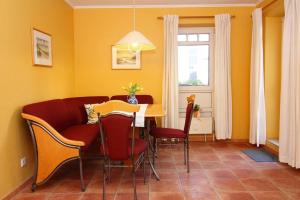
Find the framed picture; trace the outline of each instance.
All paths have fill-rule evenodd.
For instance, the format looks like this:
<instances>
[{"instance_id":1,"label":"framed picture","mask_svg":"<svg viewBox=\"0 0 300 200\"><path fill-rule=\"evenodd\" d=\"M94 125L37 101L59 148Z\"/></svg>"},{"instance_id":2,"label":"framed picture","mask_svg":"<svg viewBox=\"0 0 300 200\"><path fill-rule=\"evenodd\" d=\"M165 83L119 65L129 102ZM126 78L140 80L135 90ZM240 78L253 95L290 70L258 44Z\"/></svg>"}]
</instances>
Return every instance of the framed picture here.
<instances>
[{"instance_id":1,"label":"framed picture","mask_svg":"<svg viewBox=\"0 0 300 200\"><path fill-rule=\"evenodd\" d=\"M140 52L138 51L125 50L121 50L117 49L113 46L112 49L112 69L140 69Z\"/></svg>"},{"instance_id":2,"label":"framed picture","mask_svg":"<svg viewBox=\"0 0 300 200\"><path fill-rule=\"evenodd\" d=\"M51 35L41 31L34 28L32 32L33 38L33 64L39 66L52 66L52 39Z\"/></svg>"}]
</instances>

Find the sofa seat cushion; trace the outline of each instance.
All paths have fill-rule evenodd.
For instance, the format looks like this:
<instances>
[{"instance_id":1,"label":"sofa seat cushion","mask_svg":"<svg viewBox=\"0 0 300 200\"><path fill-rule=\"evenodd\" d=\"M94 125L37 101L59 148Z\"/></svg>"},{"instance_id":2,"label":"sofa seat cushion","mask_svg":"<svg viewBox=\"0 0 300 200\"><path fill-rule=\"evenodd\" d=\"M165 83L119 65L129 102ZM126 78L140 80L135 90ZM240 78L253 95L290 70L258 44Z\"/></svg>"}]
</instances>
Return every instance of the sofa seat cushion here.
<instances>
[{"instance_id":1,"label":"sofa seat cushion","mask_svg":"<svg viewBox=\"0 0 300 200\"><path fill-rule=\"evenodd\" d=\"M152 135L153 137L160 138L185 138L186 135L183 130L176 129L170 128L153 128L152 130L151 128L150 135Z\"/></svg>"},{"instance_id":2,"label":"sofa seat cushion","mask_svg":"<svg viewBox=\"0 0 300 200\"><path fill-rule=\"evenodd\" d=\"M83 149L87 149L100 134L99 127L98 123L96 124L91 124L75 125L68 128L61 132L62 135L68 139L79 141L81 141L85 143L85 145L83 148Z\"/></svg>"}]
</instances>

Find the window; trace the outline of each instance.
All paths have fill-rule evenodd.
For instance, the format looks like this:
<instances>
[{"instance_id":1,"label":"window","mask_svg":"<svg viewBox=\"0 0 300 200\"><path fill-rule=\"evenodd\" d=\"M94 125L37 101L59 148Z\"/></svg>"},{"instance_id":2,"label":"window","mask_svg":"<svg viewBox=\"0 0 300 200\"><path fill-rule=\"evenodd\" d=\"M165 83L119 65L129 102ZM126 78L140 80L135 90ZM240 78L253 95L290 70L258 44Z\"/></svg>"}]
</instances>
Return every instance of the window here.
<instances>
[{"instance_id":1,"label":"window","mask_svg":"<svg viewBox=\"0 0 300 200\"><path fill-rule=\"evenodd\" d=\"M195 90L197 86L197 88L212 89L213 79L213 58L213 28L180 28L179 33L177 38L178 44L178 66L179 82L180 88L190 89Z\"/></svg>"}]
</instances>

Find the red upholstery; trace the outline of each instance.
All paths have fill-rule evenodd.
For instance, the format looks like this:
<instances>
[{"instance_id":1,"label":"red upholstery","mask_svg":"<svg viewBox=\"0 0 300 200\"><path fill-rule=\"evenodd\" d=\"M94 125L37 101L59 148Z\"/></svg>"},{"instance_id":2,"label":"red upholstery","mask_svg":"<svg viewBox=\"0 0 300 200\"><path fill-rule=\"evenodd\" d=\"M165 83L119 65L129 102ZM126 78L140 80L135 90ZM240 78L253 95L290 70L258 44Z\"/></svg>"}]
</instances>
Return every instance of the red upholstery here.
<instances>
[{"instance_id":1,"label":"red upholstery","mask_svg":"<svg viewBox=\"0 0 300 200\"><path fill-rule=\"evenodd\" d=\"M87 116L86 111L84 107L84 104L89 104L102 103L110 100L108 96L90 96L88 97L81 97L67 98L62 100L67 104L67 105L70 111L75 118L77 124L86 124L87 122Z\"/></svg>"},{"instance_id":2,"label":"red upholstery","mask_svg":"<svg viewBox=\"0 0 300 200\"><path fill-rule=\"evenodd\" d=\"M133 154L136 156L140 155L143 152L147 149L148 144L145 140L141 139L135 139L135 144ZM132 139L128 139L128 155L132 154L131 153L131 147ZM105 146L105 150L108 156L110 157L108 148L107 147L107 143ZM103 155L103 146L101 146L101 152Z\"/></svg>"},{"instance_id":3,"label":"red upholstery","mask_svg":"<svg viewBox=\"0 0 300 200\"><path fill-rule=\"evenodd\" d=\"M92 96L90 97L78 97L63 99L58 99L41 102L28 105L24 106L23 112L29 114L36 116L42 119L48 123L56 130L64 136L69 139L81 141L85 142L85 147L82 149L86 149L99 135L99 129L98 124L92 125L86 125L87 119L86 112L84 108L84 104L101 103L110 99L106 96Z\"/></svg>"},{"instance_id":4,"label":"red upholstery","mask_svg":"<svg viewBox=\"0 0 300 200\"><path fill-rule=\"evenodd\" d=\"M84 149L88 148L92 143L94 141L95 141L98 136L100 136L99 129L99 125L97 124L83 124L81 125L75 125L68 128L61 132L62 135L68 139L79 141L81 141L85 143Z\"/></svg>"},{"instance_id":5,"label":"red upholstery","mask_svg":"<svg viewBox=\"0 0 300 200\"><path fill-rule=\"evenodd\" d=\"M151 135L157 138L185 138L186 134L185 135L184 131L178 129L166 128L153 128L150 132Z\"/></svg>"},{"instance_id":6,"label":"red upholstery","mask_svg":"<svg viewBox=\"0 0 300 200\"><path fill-rule=\"evenodd\" d=\"M105 150L106 150L105 154L107 154L111 160L126 160L128 159L130 154L128 152L128 139L132 129L131 125L133 121L133 117L131 116L126 116L119 114L111 114L109 115L101 118L101 124L104 136L105 136Z\"/></svg>"},{"instance_id":7,"label":"red upholstery","mask_svg":"<svg viewBox=\"0 0 300 200\"><path fill-rule=\"evenodd\" d=\"M136 97L138 101L139 104L153 104L153 97L150 95L136 95ZM127 100L128 96L126 95L116 95L114 96L113 96L109 99L112 100L119 100L127 102Z\"/></svg>"},{"instance_id":8,"label":"red upholstery","mask_svg":"<svg viewBox=\"0 0 300 200\"><path fill-rule=\"evenodd\" d=\"M24 106L23 111L24 113L33 115L42 119L48 123L55 129L59 132L71 126L76 124L76 118L69 112L68 108L62 99L56 99L55 100L51 100L37 103L31 104Z\"/></svg>"},{"instance_id":9,"label":"red upholstery","mask_svg":"<svg viewBox=\"0 0 300 200\"><path fill-rule=\"evenodd\" d=\"M133 154L137 156L139 155L147 149L148 144L145 140L141 139L135 139L135 144L133 152ZM129 143L128 152L129 156L131 153L131 147L132 139L129 139L128 143Z\"/></svg>"},{"instance_id":10,"label":"red upholstery","mask_svg":"<svg viewBox=\"0 0 300 200\"><path fill-rule=\"evenodd\" d=\"M189 132L191 121L192 114L193 110L193 103L189 103L187 106L186 110L186 114L184 130L175 129L169 128L155 128L151 129L150 134L151 135L156 138L185 138Z\"/></svg>"}]
</instances>

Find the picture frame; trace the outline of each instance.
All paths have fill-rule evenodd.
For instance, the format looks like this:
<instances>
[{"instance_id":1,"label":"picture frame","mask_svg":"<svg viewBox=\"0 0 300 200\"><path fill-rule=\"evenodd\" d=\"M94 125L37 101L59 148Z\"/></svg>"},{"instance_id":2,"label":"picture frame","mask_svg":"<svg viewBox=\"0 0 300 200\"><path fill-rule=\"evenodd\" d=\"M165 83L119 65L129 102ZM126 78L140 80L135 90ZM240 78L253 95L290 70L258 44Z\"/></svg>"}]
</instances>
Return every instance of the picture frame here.
<instances>
[{"instance_id":1,"label":"picture frame","mask_svg":"<svg viewBox=\"0 0 300 200\"><path fill-rule=\"evenodd\" d=\"M117 49L116 47L112 46L112 69L139 69L141 68L140 53L141 55L140 51L122 50Z\"/></svg>"},{"instance_id":2,"label":"picture frame","mask_svg":"<svg viewBox=\"0 0 300 200\"><path fill-rule=\"evenodd\" d=\"M33 65L38 66L49 66L49 67L53 65L52 54L52 36L49 34L39 30L35 28L33 28L32 31L32 43L33 49L32 47L33 55Z\"/></svg>"}]
</instances>

